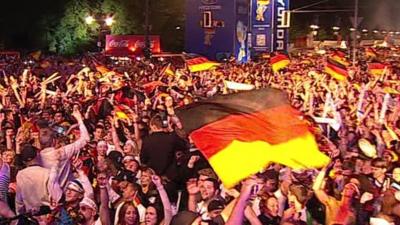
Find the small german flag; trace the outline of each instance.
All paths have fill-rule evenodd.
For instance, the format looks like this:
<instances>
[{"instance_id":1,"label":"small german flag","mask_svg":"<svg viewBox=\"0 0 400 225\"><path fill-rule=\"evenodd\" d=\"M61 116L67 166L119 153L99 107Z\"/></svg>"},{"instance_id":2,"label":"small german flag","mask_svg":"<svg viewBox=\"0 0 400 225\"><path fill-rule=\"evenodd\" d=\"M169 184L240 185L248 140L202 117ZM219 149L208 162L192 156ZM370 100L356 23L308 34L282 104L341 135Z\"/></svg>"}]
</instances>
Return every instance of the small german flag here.
<instances>
[{"instance_id":1,"label":"small german flag","mask_svg":"<svg viewBox=\"0 0 400 225\"><path fill-rule=\"evenodd\" d=\"M212 61L211 61L204 57L193 57L195 58L186 59L185 61L187 65L190 72L197 72L202 71L209 70L220 65L219 63Z\"/></svg>"},{"instance_id":2,"label":"small german flag","mask_svg":"<svg viewBox=\"0 0 400 225\"><path fill-rule=\"evenodd\" d=\"M163 68L161 72L161 75L175 76L175 71L171 68L171 64L169 64Z\"/></svg>"},{"instance_id":3,"label":"small german flag","mask_svg":"<svg viewBox=\"0 0 400 225\"><path fill-rule=\"evenodd\" d=\"M289 57L285 54L279 53L272 57L270 61L272 69L274 72L278 72L280 70L284 68L288 65L289 65L290 61Z\"/></svg>"},{"instance_id":4,"label":"small german flag","mask_svg":"<svg viewBox=\"0 0 400 225\"><path fill-rule=\"evenodd\" d=\"M379 55L377 53L373 48L369 47L365 49L365 53L367 58L375 58Z\"/></svg>"},{"instance_id":5,"label":"small german flag","mask_svg":"<svg viewBox=\"0 0 400 225\"><path fill-rule=\"evenodd\" d=\"M381 63L368 63L368 70L371 75L380 76L384 73L385 69L386 67L387 69L387 65L385 65Z\"/></svg>"},{"instance_id":6,"label":"small german flag","mask_svg":"<svg viewBox=\"0 0 400 225\"><path fill-rule=\"evenodd\" d=\"M340 81L346 80L348 76L347 66L346 68L346 66L339 63L334 60L327 58L327 62L325 68L325 72L330 75L334 78Z\"/></svg>"},{"instance_id":7,"label":"small german flag","mask_svg":"<svg viewBox=\"0 0 400 225\"><path fill-rule=\"evenodd\" d=\"M350 64L346 58L346 54L343 52L338 50L336 51L332 54L331 59L345 66L349 66Z\"/></svg>"},{"instance_id":8,"label":"small german flag","mask_svg":"<svg viewBox=\"0 0 400 225\"><path fill-rule=\"evenodd\" d=\"M324 167L330 160L327 156L320 152L313 136L309 130L308 123L301 119L301 114L289 105L286 94L278 89L269 88L256 90L246 91L233 94L216 96L184 107L177 110L177 115L180 119L186 132L190 134L190 137L206 158L226 187L230 188L249 175L257 173L271 163L279 163L297 169Z\"/></svg>"},{"instance_id":9,"label":"small german flag","mask_svg":"<svg viewBox=\"0 0 400 225\"><path fill-rule=\"evenodd\" d=\"M126 119L126 120L129 119L128 115L124 112L126 111L128 107L124 105L116 105L115 107L114 105L114 110L116 117L123 120Z\"/></svg>"}]
</instances>

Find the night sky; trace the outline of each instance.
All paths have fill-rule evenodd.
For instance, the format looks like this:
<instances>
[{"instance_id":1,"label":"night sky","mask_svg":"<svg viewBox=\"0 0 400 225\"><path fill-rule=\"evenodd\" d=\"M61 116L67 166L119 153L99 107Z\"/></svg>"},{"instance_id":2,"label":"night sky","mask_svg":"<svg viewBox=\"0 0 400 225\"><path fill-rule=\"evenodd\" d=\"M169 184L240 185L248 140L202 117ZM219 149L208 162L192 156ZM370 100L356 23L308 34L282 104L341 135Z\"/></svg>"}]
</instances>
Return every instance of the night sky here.
<instances>
[{"instance_id":1,"label":"night sky","mask_svg":"<svg viewBox=\"0 0 400 225\"><path fill-rule=\"evenodd\" d=\"M67 0L2 0L0 8L0 44L6 42L6 47L21 48L34 48L35 36L46 33L40 29L40 22L43 17L62 15L64 5ZM365 18L360 26L364 28L375 29L395 30L400 30L400 0L359 0L360 4L360 16ZM303 25L307 25L316 22L322 26L330 27L337 24L343 26L350 26L349 17L353 13L349 12L342 13L317 13L297 14L292 17L292 23ZM310 9L348 9L352 10L354 5L354 0L328 0L322 4L314 6ZM321 1L319 0L291 0L291 8L293 9ZM145 1L143 0L129 0L132 1Z\"/></svg>"}]
</instances>

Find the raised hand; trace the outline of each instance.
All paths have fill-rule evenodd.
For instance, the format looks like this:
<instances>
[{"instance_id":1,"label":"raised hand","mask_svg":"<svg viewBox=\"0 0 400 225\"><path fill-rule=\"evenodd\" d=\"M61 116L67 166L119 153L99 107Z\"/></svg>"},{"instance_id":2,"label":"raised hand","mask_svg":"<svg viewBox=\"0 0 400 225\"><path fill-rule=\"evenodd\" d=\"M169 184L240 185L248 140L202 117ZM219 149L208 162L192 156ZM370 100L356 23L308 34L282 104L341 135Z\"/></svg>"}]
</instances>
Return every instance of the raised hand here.
<instances>
[{"instance_id":1,"label":"raised hand","mask_svg":"<svg viewBox=\"0 0 400 225\"><path fill-rule=\"evenodd\" d=\"M198 186L197 183L197 179L193 178L187 181L187 190L190 196L191 195L196 195L200 191Z\"/></svg>"}]
</instances>

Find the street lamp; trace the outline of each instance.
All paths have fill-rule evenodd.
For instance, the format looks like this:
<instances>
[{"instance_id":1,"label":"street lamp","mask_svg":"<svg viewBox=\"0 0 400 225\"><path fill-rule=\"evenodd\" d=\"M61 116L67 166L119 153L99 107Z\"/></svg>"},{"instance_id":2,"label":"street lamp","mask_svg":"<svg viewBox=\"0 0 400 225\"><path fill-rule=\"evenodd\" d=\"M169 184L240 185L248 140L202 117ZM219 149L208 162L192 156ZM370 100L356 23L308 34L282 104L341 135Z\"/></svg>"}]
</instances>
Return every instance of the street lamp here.
<instances>
[{"instance_id":1,"label":"street lamp","mask_svg":"<svg viewBox=\"0 0 400 225\"><path fill-rule=\"evenodd\" d=\"M336 37L339 33L340 27L336 26L333 26L332 29L334 32L333 32L335 36L336 34Z\"/></svg>"},{"instance_id":2,"label":"street lamp","mask_svg":"<svg viewBox=\"0 0 400 225\"><path fill-rule=\"evenodd\" d=\"M109 16L107 16L105 20L105 24L110 27L111 26L112 26L115 21L114 21L113 17Z\"/></svg>"},{"instance_id":3,"label":"street lamp","mask_svg":"<svg viewBox=\"0 0 400 225\"><path fill-rule=\"evenodd\" d=\"M85 19L86 24L90 25L96 20L92 17L94 16L87 16Z\"/></svg>"},{"instance_id":4,"label":"street lamp","mask_svg":"<svg viewBox=\"0 0 400 225\"><path fill-rule=\"evenodd\" d=\"M89 15L84 18L85 23L89 25L91 25L95 22L97 22L99 26L99 30L100 28L98 35L97 47L99 48L99 51L101 51L102 43L105 38L105 35L110 31L110 27L115 23L115 21L112 15L103 15L99 14L101 15L94 15L96 16Z\"/></svg>"}]
</instances>

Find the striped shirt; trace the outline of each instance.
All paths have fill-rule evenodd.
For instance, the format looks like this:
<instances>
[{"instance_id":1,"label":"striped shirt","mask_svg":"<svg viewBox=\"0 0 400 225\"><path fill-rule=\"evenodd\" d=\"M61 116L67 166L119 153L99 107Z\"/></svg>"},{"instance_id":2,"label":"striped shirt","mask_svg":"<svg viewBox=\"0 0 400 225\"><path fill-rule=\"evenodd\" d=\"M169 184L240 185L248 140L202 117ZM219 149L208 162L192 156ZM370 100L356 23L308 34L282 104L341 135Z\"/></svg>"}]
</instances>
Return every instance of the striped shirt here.
<instances>
[{"instance_id":1,"label":"striped shirt","mask_svg":"<svg viewBox=\"0 0 400 225\"><path fill-rule=\"evenodd\" d=\"M0 161L1 165L0 163L0 201L7 202L7 197L8 189L10 181L10 168L8 164Z\"/></svg>"}]
</instances>

